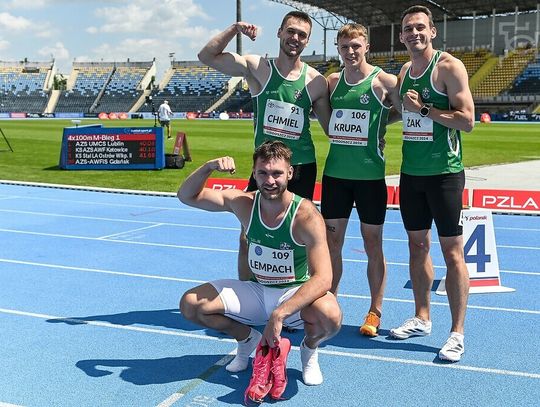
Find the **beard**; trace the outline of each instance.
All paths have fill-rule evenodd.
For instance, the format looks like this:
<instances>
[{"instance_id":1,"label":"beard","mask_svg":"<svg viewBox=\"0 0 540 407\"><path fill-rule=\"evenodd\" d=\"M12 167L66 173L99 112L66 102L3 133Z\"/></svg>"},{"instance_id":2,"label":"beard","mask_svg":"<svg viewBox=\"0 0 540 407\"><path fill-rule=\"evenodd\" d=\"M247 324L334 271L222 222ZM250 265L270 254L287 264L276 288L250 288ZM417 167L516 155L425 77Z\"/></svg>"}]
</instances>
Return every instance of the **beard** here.
<instances>
[{"instance_id":1,"label":"beard","mask_svg":"<svg viewBox=\"0 0 540 407\"><path fill-rule=\"evenodd\" d=\"M258 186L258 190L259 190L262 197L263 198L267 200L276 200L280 198L286 190L287 189L287 185L277 185L276 188L275 188L270 191L266 189L261 185L262 186Z\"/></svg>"},{"instance_id":2,"label":"beard","mask_svg":"<svg viewBox=\"0 0 540 407\"><path fill-rule=\"evenodd\" d=\"M280 47L284 54L289 57L299 56L303 50L302 48L298 47L294 48L290 48L285 42L281 42L280 45Z\"/></svg>"}]
</instances>

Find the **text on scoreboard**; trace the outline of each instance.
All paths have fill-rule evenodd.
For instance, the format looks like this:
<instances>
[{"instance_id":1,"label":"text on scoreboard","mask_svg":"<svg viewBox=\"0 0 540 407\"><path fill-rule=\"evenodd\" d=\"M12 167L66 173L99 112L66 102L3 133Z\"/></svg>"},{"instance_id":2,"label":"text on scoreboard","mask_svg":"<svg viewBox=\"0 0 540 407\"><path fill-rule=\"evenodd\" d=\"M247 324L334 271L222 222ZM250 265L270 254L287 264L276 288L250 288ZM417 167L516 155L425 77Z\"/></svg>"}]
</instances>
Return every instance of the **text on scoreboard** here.
<instances>
[{"instance_id":1,"label":"text on scoreboard","mask_svg":"<svg viewBox=\"0 0 540 407\"><path fill-rule=\"evenodd\" d=\"M98 125L84 127L64 128L60 161L60 167L64 169L162 169L165 165L163 129L155 127L147 128L104 128Z\"/></svg>"}]
</instances>

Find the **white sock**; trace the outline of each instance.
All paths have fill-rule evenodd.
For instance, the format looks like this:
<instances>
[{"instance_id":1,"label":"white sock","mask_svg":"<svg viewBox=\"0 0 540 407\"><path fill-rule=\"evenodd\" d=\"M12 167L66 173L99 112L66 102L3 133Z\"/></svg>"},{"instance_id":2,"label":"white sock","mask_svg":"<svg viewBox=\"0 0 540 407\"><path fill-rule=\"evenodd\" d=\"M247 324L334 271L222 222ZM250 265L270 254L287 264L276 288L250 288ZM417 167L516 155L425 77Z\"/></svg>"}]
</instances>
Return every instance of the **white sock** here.
<instances>
[{"instance_id":1,"label":"white sock","mask_svg":"<svg viewBox=\"0 0 540 407\"><path fill-rule=\"evenodd\" d=\"M236 355L234 359L226 366L226 370L230 372L237 372L245 370L248 366L250 356L257 347L263 335L254 329L252 327L250 333L245 340L237 342L238 344Z\"/></svg>"},{"instance_id":2,"label":"white sock","mask_svg":"<svg viewBox=\"0 0 540 407\"><path fill-rule=\"evenodd\" d=\"M450 334L451 337L455 337L460 340L461 343L463 343L464 339L464 335L460 333L456 332L453 332L453 330Z\"/></svg>"},{"instance_id":3,"label":"white sock","mask_svg":"<svg viewBox=\"0 0 540 407\"><path fill-rule=\"evenodd\" d=\"M305 337L300 346L302 367L302 374L303 380L306 385L320 385L323 381L323 377L318 362L318 355L317 348L313 349L306 346Z\"/></svg>"}]
</instances>

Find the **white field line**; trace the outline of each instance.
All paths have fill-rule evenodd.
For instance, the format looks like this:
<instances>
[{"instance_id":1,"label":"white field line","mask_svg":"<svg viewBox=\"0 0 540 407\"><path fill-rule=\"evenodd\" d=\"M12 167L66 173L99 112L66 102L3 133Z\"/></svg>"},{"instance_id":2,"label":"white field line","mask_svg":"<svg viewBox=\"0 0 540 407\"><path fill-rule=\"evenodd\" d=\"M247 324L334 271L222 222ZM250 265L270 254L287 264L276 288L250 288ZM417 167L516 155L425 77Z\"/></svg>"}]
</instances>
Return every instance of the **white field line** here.
<instances>
[{"instance_id":1,"label":"white field line","mask_svg":"<svg viewBox=\"0 0 540 407\"><path fill-rule=\"evenodd\" d=\"M201 284L206 282L206 280L201 280L162 276L106 270L100 269L78 267L44 263L5 259L0 258L0 263L14 264L52 269L71 270L77 271L121 276L173 281L183 283ZM526 314L540 315L540 310L535 310L511 308L493 307L472 305L468 305L468 309L473 309L503 312L525 313ZM363 295L343 294L338 294L339 297L355 299L370 300L370 296ZM414 303L414 300L386 297L384 300L389 302ZM444 302L431 302L432 305L448 307L448 303Z\"/></svg>"},{"instance_id":2,"label":"white field line","mask_svg":"<svg viewBox=\"0 0 540 407\"><path fill-rule=\"evenodd\" d=\"M412 359L386 357L359 353L335 351L323 349L318 349L319 353L328 355L394 363L409 365L415 365L447 369L455 369L480 373L493 374L504 376L511 376L535 379L540 379L540 373L535 373L473 366L450 364L437 364L433 362L416 360ZM147 328L115 324L101 321L91 321L56 316L10 309L0 308L0 313L22 316L51 320L64 321L71 323L123 330L183 337L231 343L236 343L235 339L224 338L220 338L165 329ZM293 345L292 350L299 351L299 347Z\"/></svg>"},{"instance_id":3,"label":"white field line","mask_svg":"<svg viewBox=\"0 0 540 407\"><path fill-rule=\"evenodd\" d=\"M107 239L81 236L49 233L24 231L9 229L0 229L0 232L11 233L24 234L42 236L63 238L87 240L95 241L128 244L156 247L165 247L181 249L195 250L212 251L233 253L237 253L237 250L229 249L223 249L208 247L192 246L169 244L155 243L135 241L116 239ZM529 275L540 276L540 273L532 272L515 271L505 270L499 270L503 273ZM343 258L343 262L363 263L367 263L368 260ZM387 265L390 265L408 267L408 263L392 262L387 262ZM446 266L433 265L435 269L445 269ZM540 249L540 248L532 248L536 250Z\"/></svg>"},{"instance_id":4,"label":"white field line","mask_svg":"<svg viewBox=\"0 0 540 407\"><path fill-rule=\"evenodd\" d=\"M132 219L124 219L75 215L71 215L47 212L28 211L9 209L0 209L0 212L44 216L62 217L95 220L101 220L111 222L156 223L151 221L143 221ZM184 210L202 212L207 212L194 208L179 208L144 206L138 206L136 207L152 209L153 211L174 210ZM540 232L540 229L534 228L497 227L495 227L495 230L527 231L532 232ZM215 228L211 226L206 226L182 224L171 222L163 222L164 225L188 227L202 227ZM385 221L385 224L403 224L399 221ZM132 207L134 205L110 204L107 205ZM361 236L346 236L347 238L356 239L361 239ZM232 228L222 227L226 230L240 230L240 228ZM350 222L355 221L351 217ZM436 240L434 243L438 243Z\"/></svg>"},{"instance_id":5,"label":"white field line","mask_svg":"<svg viewBox=\"0 0 540 407\"><path fill-rule=\"evenodd\" d=\"M156 224L145 226L140 228L132 229L112 234L104 236L101 236L96 239L101 240L109 239L116 236L128 235L135 232L149 229L157 227L162 226L162 223L156 223Z\"/></svg>"}]
</instances>

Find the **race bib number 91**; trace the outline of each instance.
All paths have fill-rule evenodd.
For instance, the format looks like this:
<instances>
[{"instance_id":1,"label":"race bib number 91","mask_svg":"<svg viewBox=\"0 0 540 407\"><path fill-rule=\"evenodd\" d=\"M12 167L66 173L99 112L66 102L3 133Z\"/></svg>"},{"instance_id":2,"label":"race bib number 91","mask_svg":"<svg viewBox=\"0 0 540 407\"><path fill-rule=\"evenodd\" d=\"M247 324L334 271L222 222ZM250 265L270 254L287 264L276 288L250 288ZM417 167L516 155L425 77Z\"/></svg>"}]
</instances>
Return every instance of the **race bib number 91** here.
<instances>
[{"instance_id":1,"label":"race bib number 91","mask_svg":"<svg viewBox=\"0 0 540 407\"><path fill-rule=\"evenodd\" d=\"M263 129L264 134L285 139L296 140L300 138L304 124L304 109L291 103L269 99L268 99L265 107Z\"/></svg>"}]
</instances>

